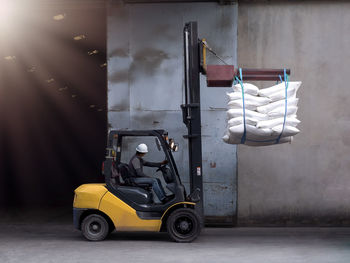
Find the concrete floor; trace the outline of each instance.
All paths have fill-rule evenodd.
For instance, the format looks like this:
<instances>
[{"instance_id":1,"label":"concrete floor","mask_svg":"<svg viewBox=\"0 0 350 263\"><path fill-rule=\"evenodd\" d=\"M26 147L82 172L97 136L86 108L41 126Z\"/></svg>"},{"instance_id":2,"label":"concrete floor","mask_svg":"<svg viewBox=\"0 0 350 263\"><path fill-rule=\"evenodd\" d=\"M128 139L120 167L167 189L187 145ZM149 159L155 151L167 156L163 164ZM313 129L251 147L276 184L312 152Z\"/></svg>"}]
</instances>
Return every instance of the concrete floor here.
<instances>
[{"instance_id":1,"label":"concrete floor","mask_svg":"<svg viewBox=\"0 0 350 263\"><path fill-rule=\"evenodd\" d=\"M309 263L316 262L342 262L346 263L350 262L350 228L205 228L201 236L195 242L188 244L180 244L171 242L165 233L113 233L108 240L101 242L89 242L84 240L79 231L73 229L71 224L66 223L62 224L50 223L41 224L13 223L0 223L0 262L25 262L29 263L60 262L146 262L216 262L257 262L261 263L265 262L274 263L305 262Z\"/></svg>"}]
</instances>

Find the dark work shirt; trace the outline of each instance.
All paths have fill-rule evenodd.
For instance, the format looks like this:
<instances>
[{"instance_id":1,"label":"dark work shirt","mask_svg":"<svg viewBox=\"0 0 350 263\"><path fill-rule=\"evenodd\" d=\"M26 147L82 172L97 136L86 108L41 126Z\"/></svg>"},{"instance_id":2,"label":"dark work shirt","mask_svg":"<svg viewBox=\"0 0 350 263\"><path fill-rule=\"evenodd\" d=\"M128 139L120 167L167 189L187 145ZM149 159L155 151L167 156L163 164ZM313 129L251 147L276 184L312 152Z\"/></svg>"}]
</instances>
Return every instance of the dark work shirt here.
<instances>
[{"instance_id":1,"label":"dark work shirt","mask_svg":"<svg viewBox=\"0 0 350 263\"><path fill-rule=\"evenodd\" d=\"M163 164L161 162L157 163L153 162L149 162L145 161L142 157L138 156L135 154L131 159L129 163L129 169L132 177L147 177L147 175L143 173L143 166L154 167L159 167Z\"/></svg>"}]
</instances>

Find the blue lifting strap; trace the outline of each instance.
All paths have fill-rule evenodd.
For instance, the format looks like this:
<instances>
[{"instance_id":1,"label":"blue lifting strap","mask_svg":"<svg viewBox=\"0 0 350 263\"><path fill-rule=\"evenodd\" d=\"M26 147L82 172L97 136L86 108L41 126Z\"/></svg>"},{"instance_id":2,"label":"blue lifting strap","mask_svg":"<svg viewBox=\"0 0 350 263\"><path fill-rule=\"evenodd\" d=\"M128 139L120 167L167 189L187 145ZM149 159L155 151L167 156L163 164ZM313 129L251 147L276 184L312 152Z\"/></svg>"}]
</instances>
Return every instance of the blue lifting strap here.
<instances>
[{"instance_id":1,"label":"blue lifting strap","mask_svg":"<svg viewBox=\"0 0 350 263\"><path fill-rule=\"evenodd\" d=\"M287 94L289 81L288 79L288 75L286 73L286 69L284 69L284 75L285 91L285 112L284 117L283 124L281 132L276 140L276 144L278 144L283 133L285 126L287 114L288 106L288 92ZM280 75L280 77L282 83L282 79Z\"/></svg>"},{"instance_id":2,"label":"blue lifting strap","mask_svg":"<svg viewBox=\"0 0 350 263\"><path fill-rule=\"evenodd\" d=\"M243 120L244 130L243 134L241 138L241 144L243 144L247 141L254 142L271 142L275 141L276 144L278 144L283 133L286 121L287 113L288 109L287 105L288 105L288 92L289 79L287 74L286 73L286 69L284 69L284 73L285 93L285 110L284 119L283 123L282 130L277 139L265 140L253 140L249 139L249 141L246 137L246 127L245 108L244 87L243 83L242 70L243 69L239 68L240 77L239 79L236 75L235 80L235 82L237 82L241 85L242 95ZM284 81L283 80L281 76L279 76L279 77L282 83Z\"/></svg>"},{"instance_id":3,"label":"blue lifting strap","mask_svg":"<svg viewBox=\"0 0 350 263\"><path fill-rule=\"evenodd\" d=\"M240 67L239 69L240 77L239 79L236 75L236 80L240 83L242 92L242 96L243 120L244 130L243 134L241 138L241 144L244 144L246 140L246 125L245 110L245 106L244 89L242 73L242 69Z\"/></svg>"}]
</instances>

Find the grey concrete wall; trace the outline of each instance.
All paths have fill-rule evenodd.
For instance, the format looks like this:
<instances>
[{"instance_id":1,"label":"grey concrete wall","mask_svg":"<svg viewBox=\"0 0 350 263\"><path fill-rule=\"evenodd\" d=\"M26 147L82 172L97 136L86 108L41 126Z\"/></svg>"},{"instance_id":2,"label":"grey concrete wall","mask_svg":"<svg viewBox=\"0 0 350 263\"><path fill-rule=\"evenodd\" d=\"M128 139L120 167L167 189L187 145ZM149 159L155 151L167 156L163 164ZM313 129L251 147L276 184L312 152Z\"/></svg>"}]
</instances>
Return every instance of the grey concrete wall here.
<instances>
[{"instance_id":1,"label":"grey concrete wall","mask_svg":"<svg viewBox=\"0 0 350 263\"><path fill-rule=\"evenodd\" d=\"M298 117L301 121L300 127L301 131L295 138L292 144L279 145L259 148L242 146L238 146L238 216L240 225L263 224L325 224L350 225L350 90L349 86L350 66L350 3L331 1L326 2L306 1L296 3L283 3L239 4L238 49L238 61L241 66L252 67L289 67L292 72L291 79L304 81L298 93L299 103Z\"/></svg>"},{"instance_id":2,"label":"grey concrete wall","mask_svg":"<svg viewBox=\"0 0 350 263\"><path fill-rule=\"evenodd\" d=\"M200 37L206 38L213 48L230 63L236 63L237 29L237 5L220 6L216 3L130 4L123 5L114 2L109 4L108 19L108 118L110 127L117 129L166 129L173 138L180 143L180 151L174 154L183 181L188 185L188 154L187 141L181 137L187 133L186 127L182 122L182 114L179 106L184 102L183 85L183 27L186 22L193 21L198 21ZM226 89L210 89L206 87L205 77L201 76L201 83L203 151L204 198L205 215L212 217L217 222L231 222L235 219L236 211L236 147L224 144L221 139L224 133L226 113L224 108L226 103L225 93ZM134 151L135 142L130 142L129 151L126 156L126 161ZM208 55L209 62L219 63ZM158 160L161 156L154 155Z\"/></svg>"}]
</instances>

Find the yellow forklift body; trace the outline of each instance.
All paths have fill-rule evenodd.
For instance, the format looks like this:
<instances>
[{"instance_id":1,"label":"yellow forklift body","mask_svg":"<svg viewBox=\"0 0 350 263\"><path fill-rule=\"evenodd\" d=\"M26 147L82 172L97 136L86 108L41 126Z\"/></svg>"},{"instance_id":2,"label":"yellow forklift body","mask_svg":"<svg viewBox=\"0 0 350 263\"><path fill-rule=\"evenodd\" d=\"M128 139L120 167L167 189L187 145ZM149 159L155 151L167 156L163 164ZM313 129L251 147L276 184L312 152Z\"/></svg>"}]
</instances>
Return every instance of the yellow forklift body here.
<instances>
[{"instance_id":1,"label":"yellow forklift body","mask_svg":"<svg viewBox=\"0 0 350 263\"><path fill-rule=\"evenodd\" d=\"M134 209L108 191L103 197L100 204L99 210L105 213L113 222L115 226L117 231L152 231L159 232L161 225L162 220L143 219L139 218L137 214L135 209Z\"/></svg>"},{"instance_id":2,"label":"yellow forklift body","mask_svg":"<svg viewBox=\"0 0 350 263\"><path fill-rule=\"evenodd\" d=\"M111 193L106 189L105 184L85 184L78 187L75 191L75 195L73 205L74 208L91 209L95 209L99 210L108 216L112 221L117 231L148 231L159 232L162 224L162 220L168 211L170 211L172 207L185 204L194 206L196 204L192 202L182 202L174 204L168 208L160 219L142 219L137 215L136 210Z\"/></svg>"},{"instance_id":3,"label":"yellow forklift body","mask_svg":"<svg viewBox=\"0 0 350 263\"><path fill-rule=\"evenodd\" d=\"M173 205L168 208L164 213L161 219L142 219L137 215L136 210L131 207L127 204L109 192L107 192L103 197L99 209L101 211L108 215L113 222L115 226L117 231L150 231L159 232L162 224L162 220L165 214L173 207L179 205L186 204L194 206L196 204L192 202L180 202Z\"/></svg>"},{"instance_id":4,"label":"yellow forklift body","mask_svg":"<svg viewBox=\"0 0 350 263\"><path fill-rule=\"evenodd\" d=\"M75 189L75 195L73 203L73 207L78 208L85 208L98 209L102 198L108 190L106 189L105 184L84 184Z\"/></svg>"}]
</instances>

